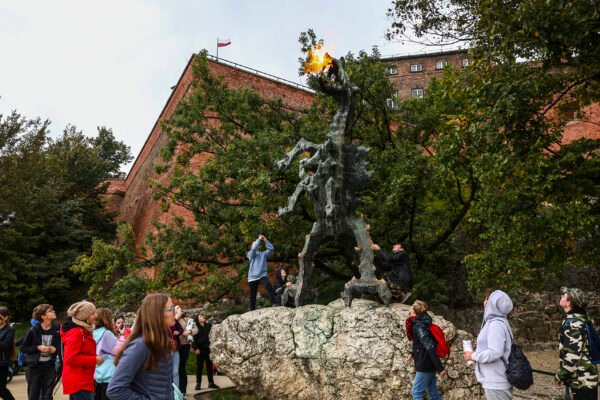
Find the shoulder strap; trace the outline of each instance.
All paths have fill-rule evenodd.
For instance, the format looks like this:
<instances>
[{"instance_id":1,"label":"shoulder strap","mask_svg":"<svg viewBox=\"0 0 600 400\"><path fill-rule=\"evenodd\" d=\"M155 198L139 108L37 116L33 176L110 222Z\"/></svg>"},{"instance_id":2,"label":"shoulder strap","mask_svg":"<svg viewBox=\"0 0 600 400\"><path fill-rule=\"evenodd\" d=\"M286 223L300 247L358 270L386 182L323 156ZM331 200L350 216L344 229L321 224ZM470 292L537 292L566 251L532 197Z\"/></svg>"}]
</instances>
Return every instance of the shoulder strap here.
<instances>
[{"instance_id":1,"label":"shoulder strap","mask_svg":"<svg viewBox=\"0 0 600 400\"><path fill-rule=\"evenodd\" d=\"M511 331L506 324L505 324L503 319L499 318L495 318L487 321L488 323L493 321L497 321L501 323L504 327L505 329L508 333L511 340L511 346L515 344L513 336ZM501 357L501 359L505 365L506 369L508 366L508 360L505 360L504 355L504 353Z\"/></svg>"},{"instance_id":2,"label":"shoulder strap","mask_svg":"<svg viewBox=\"0 0 600 400\"><path fill-rule=\"evenodd\" d=\"M514 339L512 333L509 327L504 323L504 319L499 318L495 318L487 321L488 323L493 321L497 321L501 323L505 328L511 340L511 344L515 344Z\"/></svg>"},{"instance_id":3,"label":"shoulder strap","mask_svg":"<svg viewBox=\"0 0 600 400\"><path fill-rule=\"evenodd\" d=\"M582 323L585 322L581 319L577 317L569 317L564 319L561 325L565 325L566 323L570 323L576 321L581 321Z\"/></svg>"}]
</instances>

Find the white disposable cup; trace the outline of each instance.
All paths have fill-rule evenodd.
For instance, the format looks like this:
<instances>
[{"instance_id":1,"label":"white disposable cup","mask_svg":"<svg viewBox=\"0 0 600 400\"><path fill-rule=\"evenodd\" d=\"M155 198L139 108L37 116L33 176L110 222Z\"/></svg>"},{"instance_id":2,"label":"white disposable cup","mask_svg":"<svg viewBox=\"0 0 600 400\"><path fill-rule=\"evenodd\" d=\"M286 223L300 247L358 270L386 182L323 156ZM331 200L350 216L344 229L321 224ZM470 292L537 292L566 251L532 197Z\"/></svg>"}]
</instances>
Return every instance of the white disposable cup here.
<instances>
[{"instance_id":1,"label":"white disposable cup","mask_svg":"<svg viewBox=\"0 0 600 400\"><path fill-rule=\"evenodd\" d=\"M472 344L470 340L463 340L463 351L466 352L473 352L473 349ZM469 365L473 365L474 363L474 361L470 360L466 362Z\"/></svg>"}]
</instances>

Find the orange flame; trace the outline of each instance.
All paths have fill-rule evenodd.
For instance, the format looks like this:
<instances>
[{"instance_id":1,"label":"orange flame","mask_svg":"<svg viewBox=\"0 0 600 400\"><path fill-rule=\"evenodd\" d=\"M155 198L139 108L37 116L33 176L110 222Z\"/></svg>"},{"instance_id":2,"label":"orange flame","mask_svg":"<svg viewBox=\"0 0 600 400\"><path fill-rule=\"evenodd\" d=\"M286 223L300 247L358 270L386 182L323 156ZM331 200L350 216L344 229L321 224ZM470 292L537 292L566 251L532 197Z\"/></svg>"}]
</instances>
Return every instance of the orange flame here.
<instances>
[{"instance_id":1,"label":"orange flame","mask_svg":"<svg viewBox=\"0 0 600 400\"><path fill-rule=\"evenodd\" d=\"M313 49L309 49L308 53L309 59L305 64L304 68L306 73L320 73L334 62L332 58L323 47L322 45L318 45Z\"/></svg>"}]
</instances>

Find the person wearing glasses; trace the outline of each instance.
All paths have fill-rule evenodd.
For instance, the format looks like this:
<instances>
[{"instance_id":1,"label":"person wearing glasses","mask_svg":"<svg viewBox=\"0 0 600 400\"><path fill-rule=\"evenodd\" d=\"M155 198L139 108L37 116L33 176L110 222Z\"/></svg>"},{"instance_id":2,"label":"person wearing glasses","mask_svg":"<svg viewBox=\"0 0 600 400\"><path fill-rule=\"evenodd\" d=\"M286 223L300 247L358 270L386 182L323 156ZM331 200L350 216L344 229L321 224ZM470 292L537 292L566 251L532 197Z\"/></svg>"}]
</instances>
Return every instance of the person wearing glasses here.
<instances>
[{"instance_id":1,"label":"person wearing glasses","mask_svg":"<svg viewBox=\"0 0 600 400\"><path fill-rule=\"evenodd\" d=\"M131 333L115 360L116 367L113 377L108 386L107 395L112 400L174 400L173 377L173 365L171 355L171 349L169 328L175 325L175 310L171 299L167 294L155 293L146 296L137 312L136 320Z\"/></svg>"},{"instance_id":2,"label":"person wearing glasses","mask_svg":"<svg viewBox=\"0 0 600 400\"><path fill-rule=\"evenodd\" d=\"M51 304L40 304L33 309L32 316L38 323L29 330L21 345L21 351L25 354L29 354L31 361L28 366L27 371L27 391L29 400L48 400L52 398L52 388L56 373L55 367L56 359L60 352L61 344L59 326L53 322L56 320L56 313Z\"/></svg>"}]
</instances>

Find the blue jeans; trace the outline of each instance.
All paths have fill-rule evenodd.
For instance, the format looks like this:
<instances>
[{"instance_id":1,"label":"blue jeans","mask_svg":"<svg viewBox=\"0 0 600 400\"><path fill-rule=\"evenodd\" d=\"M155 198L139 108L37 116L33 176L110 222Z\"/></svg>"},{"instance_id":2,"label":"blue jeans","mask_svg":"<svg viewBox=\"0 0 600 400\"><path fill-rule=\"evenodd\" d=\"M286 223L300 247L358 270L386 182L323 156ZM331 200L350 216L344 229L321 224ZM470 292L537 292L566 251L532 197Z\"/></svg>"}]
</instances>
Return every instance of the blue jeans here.
<instances>
[{"instance_id":1,"label":"blue jeans","mask_svg":"<svg viewBox=\"0 0 600 400\"><path fill-rule=\"evenodd\" d=\"M430 400L442 400L436 386L436 381L437 381L435 372L421 372L417 371L414 381L413 380L412 396L414 400L424 400L423 393L427 391Z\"/></svg>"},{"instance_id":2,"label":"blue jeans","mask_svg":"<svg viewBox=\"0 0 600 400\"><path fill-rule=\"evenodd\" d=\"M172 352L172 359L173 367L172 374L173 378L173 382L179 389L179 362L180 360L179 351L174 351L176 352Z\"/></svg>"},{"instance_id":3,"label":"blue jeans","mask_svg":"<svg viewBox=\"0 0 600 400\"><path fill-rule=\"evenodd\" d=\"M94 397L92 392L82 390L80 391L69 395L69 400L94 400Z\"/></svg>"}]
</instances>

